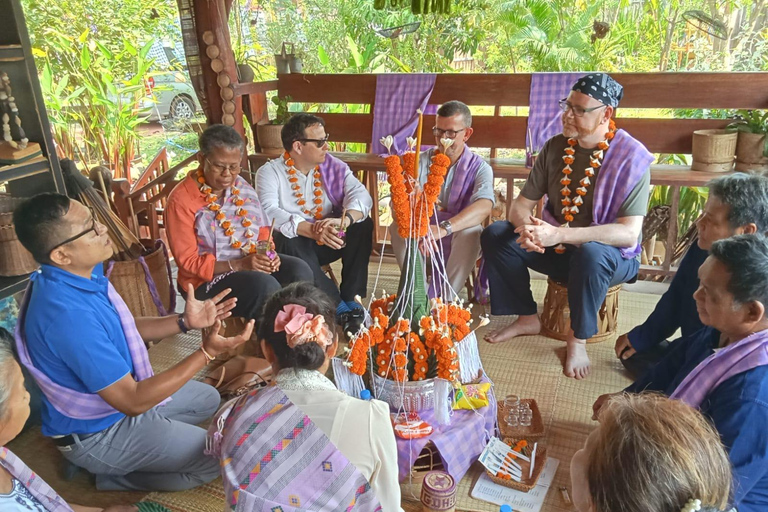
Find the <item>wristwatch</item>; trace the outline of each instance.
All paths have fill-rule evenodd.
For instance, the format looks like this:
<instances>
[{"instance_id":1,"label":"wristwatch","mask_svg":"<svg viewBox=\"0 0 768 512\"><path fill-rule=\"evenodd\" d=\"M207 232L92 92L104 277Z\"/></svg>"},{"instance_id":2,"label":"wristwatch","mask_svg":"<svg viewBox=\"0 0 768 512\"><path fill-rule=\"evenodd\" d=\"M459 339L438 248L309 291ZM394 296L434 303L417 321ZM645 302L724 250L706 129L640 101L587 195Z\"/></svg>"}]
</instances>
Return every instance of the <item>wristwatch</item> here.
<instances>
[{"instance_id":1,"label":"wristwatch","mask_svg":"<svg viewBox=\"0 0 768 512\"><path fill-rule=\"evenodd\" d=\"M187 326L183 316L183 314L179 314L177 318L177 324L183 334L185 334L190 330Z\"/></svg>"},{"instance_id":2,"label":"wristwatch","mask_svg":"<svg viewBox=\"0 0 768 512\"><path fill-rule=\"evenodd\" d=\"M446 220L439 223L439 227L440 227L446 230L447 234L448 235L452 235L453 231L450 221Z\"/></svg>"},{"instance_id":3,"label":"wristwatch","mask_svg":"<svg viewBox=\"0 0 768 512\"><path fill-rule=\"evenodd\" d=\"M352 213L347 212L345 215L345 217L349 220L349 224L348 225L345 229L349 228L351 225L355 223L354 217L350 214Z\"/></svg>"}]
</instances>

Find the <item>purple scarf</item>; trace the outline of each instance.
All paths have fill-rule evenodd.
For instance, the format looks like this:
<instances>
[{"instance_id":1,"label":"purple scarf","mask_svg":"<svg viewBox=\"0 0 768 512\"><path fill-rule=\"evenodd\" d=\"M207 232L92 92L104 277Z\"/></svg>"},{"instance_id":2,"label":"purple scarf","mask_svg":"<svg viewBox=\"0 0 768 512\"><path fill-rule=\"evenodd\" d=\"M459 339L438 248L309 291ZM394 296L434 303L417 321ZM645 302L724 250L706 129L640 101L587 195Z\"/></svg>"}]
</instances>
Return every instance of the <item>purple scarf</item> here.
<instances>
[{"instance_id":1,"label":"purple scarf","mask_svg":"<svg viewBox=\"0 0 768 512\"><path fill-rule=\"evenodd\" d=\"M106 402L97 394L82 393L57 384L34 366L26 346L25 335L25 318L32 292L34 281L41 275L39 271L32 274L20 308L19 318L15 333L15 343L20 361L29 371L48 400L55 409L67 417L82 420L92 420L104 418L119 412ZM118 314L134 367L134 377L138 382L153 376L153 371L149 361L147 348L137 329L134 319L124 301L109 282L108 285L108 297ZM168 397L161 405L171 401Z\"/></svg>"},{"instance_id":2,"label":"purple scarf","mask_svg":"<svg viewBox=\"0 0 768 512\"><path fill-rule=\"evenodd\" d=\"M381 507L367 480L351 462L334 446L328 438L298 407L293 404L279 387L274 386L261 390L255 390L226 404L215 416L208 433L206 454L217 456L220 462L227 503L230 510L281 510L285 511L318 510L376 512Z\"/></svg>"},{"instance_id":3,"label":"purple scarf","mask_svg":"<svg viewBox=\"0 0 768 512\"><path fill-rule=\"evenodd\" d=\"M73 509L40 477L35 473L6 447L0 448L0 466L10 473L11 476L17 480L29 491L32 496L44 506L47 511L52 512L73 512Z\"/></svg>"},{"instance_id":4,"label":"purple scarf","mask_svg":"<svg viewBox=\"0 0 768 512\"><path fill-rule=\"evenodd\" d=\"M559 107L559 100L567 97L573 85L582 75L578 73L534 73L531 78L531 83L529 95L529 101L528 132L526 138L526 146L537 153L543 146L545 142L562 131L562 112Z\"/></svg>"},{"instance_id":5,"label":"purple scarf","mask_svg":"<svg viewBox=\"0 0 768 512\"><path fill-rule=\"evenodd\" d=\"M339 214L342 212L344 199L344 182L348 165L339 159L327 152L325 160L319 167L323 185L330 201L332 203L334 213Z\"/></svg>"},{"instance_id":6,"label":"purple scarf","mask_svg":"<svg viewBox=\"0 0 768 512\"><path fill-rule=\"evenodd\" d=\"M609 148L606 152L595 183L592 210L593 216L592 225L606 225L616 221L621 206L649 168L654 158L640 142L633 138L625 130L617 130ZM621 254L624 259L632 259L638 256L642 250L639 242L632 246L621 248ZM542 220L554 225L558 225L557 221L547 208L543 208Z\"/></svg>"},{"instance_id":7,"label":"purple scarf","mask_svg":"<svg viewBox=\"0 0 768 512\"><path fill-rule=\"evenodd\" d=\"M213 254L217 260L222 261L241 258L244 252L230 246L230 237L225 235L223 230L215 219L216 213L208 209L206 204L195 215L195 230L197 237L199 254ZM256 240L260 226L269 226L255 189L239 175L234 184L240 191L239 196L245 203L241 206L247 210L247 218L251 220L252 224L249 228L243 228L239 220L231 222L235 232L234 236L245 244L248 240L244 235L247 229L254 234L252 240ZM233 203L235 198L231 193L231 187L225 191L221 209L229 220L238 219L235 212L240 208ZM186 179L194 179L194 173Z\"/></svg>"},{"instance_id":8,"label":"purple scarf","mask_svg":"<svg viewBox=\"0 0 768 512\"><path fill-rule=\"evenodd\" d=\"M722 383L732 377L760 366L768 365L768 329L753 334L712 354L691 371L673 392L670 398L680 400L695 408L699 408L704 399Z\"/></svg>"},{"instance_id":9,"label":"purple scarf","mask_svg":"<svg viewBox=\"0 0 768 512\"><path fill-rule=\"evenodd\" d=\"M383 156L387 155L386 148L380 143L380 139L389 135L393 135L394 141L391 154L403 154L408 148L405 138L413 136L417 128L418 122L418 108L426 112L428 102L434 88L436 78L436 74L379 74L377 77L375 99L373 109L372 152Z\"/></svg>"}]
</instances>

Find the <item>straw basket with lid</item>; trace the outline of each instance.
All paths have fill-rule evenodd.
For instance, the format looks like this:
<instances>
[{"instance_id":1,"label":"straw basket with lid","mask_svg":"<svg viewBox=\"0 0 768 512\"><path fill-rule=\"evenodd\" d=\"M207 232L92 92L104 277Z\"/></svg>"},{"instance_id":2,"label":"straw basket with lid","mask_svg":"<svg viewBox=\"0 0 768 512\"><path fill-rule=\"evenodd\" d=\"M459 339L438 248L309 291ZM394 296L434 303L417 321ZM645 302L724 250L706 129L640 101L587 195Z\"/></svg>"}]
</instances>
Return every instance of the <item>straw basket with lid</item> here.
<instances>
[{"instance_id":1,"label":"straw basket with lid","mask_svg":"<svg viewBox=\"0 0 768 512\"><path fill-rule=\"evenodd\" d=\"M738 132L721 129L709 129L707 130L697 130L693 132L692 153L692 164L691 169L695 171L712 172L728 172L732 170L736 149Z\"/></svg>"},{"instance_id":2,"label":"straw basket with lid","mask_svg":"<svg viewBox=\"0 0 768 512\"><path fill-rule=\"evenodd\" d=\"M0 276L18 276L27 274L35 270L38 266L29 252L22 246L17 237L12 219L14 209L24 200L21 198L16 198L6 195L0 195Z\"/></svg>"}]
</instances>

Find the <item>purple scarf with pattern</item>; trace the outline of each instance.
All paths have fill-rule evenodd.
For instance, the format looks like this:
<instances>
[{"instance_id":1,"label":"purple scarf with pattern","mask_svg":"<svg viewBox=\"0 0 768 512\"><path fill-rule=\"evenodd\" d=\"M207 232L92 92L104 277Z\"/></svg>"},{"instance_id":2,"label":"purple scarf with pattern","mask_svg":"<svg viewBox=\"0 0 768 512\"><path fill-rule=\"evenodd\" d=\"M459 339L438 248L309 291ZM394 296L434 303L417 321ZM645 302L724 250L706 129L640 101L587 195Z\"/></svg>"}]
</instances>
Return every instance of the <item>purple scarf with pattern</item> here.
<instances>
[{"instance_id":1,"label":"purple scarf with pattern","mask_svg":"<svg viewBox=\"0 0 768 512\"><path fill-rule=\"evenodd\" d=\"M602 225L614 223L618 217L619 210L631 192L648 170L654 158L642 144L623 130L617 130L603 161L594 184L593 211L592 225ZM641 253L641 246L639 242L630 247L620 248L622 257L626 259L633 259ZM542 219L553 225L559 225L554 216L549 212L548 208L543 208Z\"/></svg>"},{"instance_id":2,"label":"purple scarf with pattern","mask_svg":"<svg viewBox=\"0 0 768 512\"><path fill-rule=\"evenodd\" d=\"M243 257L243 251L230 246L230 237L225 235L223 230L215 219L216 213L208 209L206 205L195 213L195 230L197 237L199 254L213 254L218 261L226 261ZM241 206L247 210L247 218L251 220L252 225L246 228L241 225L239 220L231 222L235 230L234 236L245 244L248 239L244 236L248 228L253 234L252 241L257 239L259 227L269 225L255 189L239 175L233 185L240 190L239 196L245 203ZM235 212L240 208L234 204L235 197L231 193L231 186L224 193L221 209L229 220L240 219ZM187 179L194 179L195 175L191 174Z\"/></svg>"},{"instance_id":3,"label":"purple scarf with pattern","mask_svg":"<svg viewBox=\"0 0 768 512\"><path fill-rule=\"evenodd\" d=\"M417 109L421 109L425 114L437 111L428 104L435 84L436 74L395 74L387 73L377 75L375 98L373 109L373 121L371 146L372 152L381 156L387 156L386 148L379 142L381 138L392 135L394 139L394 144L391 149L391 154L403 154L408 148L406 138L413 136L417 129L418 121Z\"/></svg>"},{"instance_id":4,"label":"purple scarf with pattern","mask_svg":"<svg viewBox=\"0 0 768 512\"><path fill-rule=\"evenodd\" d=\"M697 409L707 396L722 383L732 377L760 366L768 365L768 329L753 334L712 354L691 371L673 392L670 398L680 400Z\"/></svg>"},{"instance_id":5,"label":"purple scarf with pattern","mask_svg":"<svg viewBox=\"0 0 768 512\"><path fill-rule=\"evenodd\" d=\"M82 393L57 384L34 366L26 346L25 335L25 319L35 280L41 275L39 271L32 274L20 308L19 317L15 332L15 344L20 361L29 371L48 400L55 409L67 417L82 420L92 420L104 418L119 412L106 402L97 394ZM149 360L147 348L137 329L135 321L123 299L116 291L112 284L108 282L108 296L119 317L134 367L134 377L138 382L154 376ZM160 404L163 405L172 399L168 398Z\"/></svg>"},{"instance_id":6,"label":"purple scarf with pattern","mask_svg":"<svg viewBox=\"0 0 768 512\"><path fill-rule=\"evenodd\" d=\"M333 206L333 212L338 215L342 213L344 198L344 182L348 166L344 162L327 152L325 160L319 167L321 175L322 182L328 197Z\"/></svg>"},{"instance_id":7,"label":"purple scarf with pattern","mask_svg":"<svg viewBox=\"0 0 768 512\"><path fill-rule=\"evenodd\" d=\"M73 512L73 510L40 476L35 473L6 447L0 448L0 467L4 468L10 475L21 483L30 493L33 497L43 505L48 512Z\"/></svg>"},{"instance_id":8,"label":"purple scarf with pattern","mask_svg":"<svg viewBox=\"0 0 768 512\"><path fill-rule=\"evenodd\" d=\"M333 444L330 440L298 407L293 404L279 387L273 386L261 390L257 389L226 404L215 416L208 432L206 453L215 456L220 460L228 510L256 511L279 510L286 512L319 510L374 512L382 509L367 480L359 471Z\"/></svg>"}]
</instances>

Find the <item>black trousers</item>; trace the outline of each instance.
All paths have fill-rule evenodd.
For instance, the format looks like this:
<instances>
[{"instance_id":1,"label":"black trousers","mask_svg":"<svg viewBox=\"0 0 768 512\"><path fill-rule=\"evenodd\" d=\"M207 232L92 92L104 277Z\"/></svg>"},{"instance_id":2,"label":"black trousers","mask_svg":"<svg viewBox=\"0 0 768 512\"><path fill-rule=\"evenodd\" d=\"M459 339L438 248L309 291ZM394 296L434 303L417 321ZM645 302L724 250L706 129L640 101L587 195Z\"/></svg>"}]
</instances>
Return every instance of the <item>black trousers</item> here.
<instances>
[{"instance_id":1,"label":"black trousers","mask_svg":"<svg viewBox=\"0 0 768 512\"><path fill-rule=\"evenodd\" d=\"M512 224L506 221L492 223L481 235L481 243L490 285L491 312L495 315L531 315L537 313L537 306L531 293L529 268L547 275L556 281L567 284L569 305L571 312L571 326L577 339L587 339L597 333L597 315L609 287L635 279L639 268L638 259L623 259L620 249L597 242L589 242L577 247L568 245L565 254L557 254L553 247L547 248L545 253L527 252L517 244L517 235Z\"/></svg>"},{"instance_id":2,"label":"black trousers","mask_svg":"<svg viewBox=\"0 0 768 512\"><path fill-rule=\"evenodd\" d=\"M346 233L346 244L343 248L336 250L324 245L318 245L316 240L301 236L290 238L276 232L274 237L277 250L281 253L298 257L304 260L312 271L315 284L327 294L336 303L342 301L353 301L355 295L366 296L367 292L368 267L372 246L373 221L369 218L348 227ZM340 291L335 285L331 279L323 272L322 267L340 259L342 263L342 269Z\"/></svg>"},{"instance_id":3,"label":"black trousers","mask_svg":"<svg viewBox=\"0 0 768 512\"><path fill-rule=\"evenodd\" d=\"M204 300L214 296L227 288L231 288L230 297L236 297L238 301L232 312L232 316L258 320L263 304L271 295L282 287L294 282L305 281L313 282L313 275L309 266L303 260L287 255L279 254L281 261L280 269L272 274L256 271L240 271L227 274L217 280L209 287L208 283L202 285L195 290L195 297L199 300Z\"/></svg>"}]
</instances>

